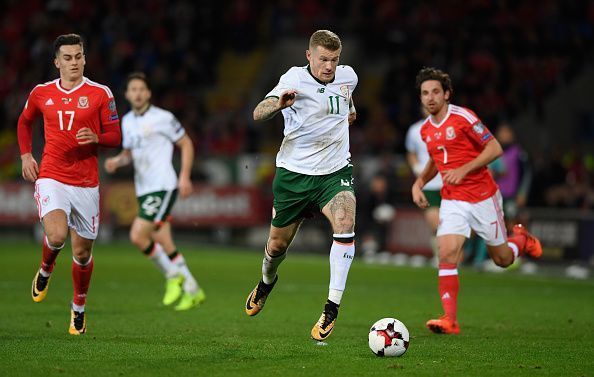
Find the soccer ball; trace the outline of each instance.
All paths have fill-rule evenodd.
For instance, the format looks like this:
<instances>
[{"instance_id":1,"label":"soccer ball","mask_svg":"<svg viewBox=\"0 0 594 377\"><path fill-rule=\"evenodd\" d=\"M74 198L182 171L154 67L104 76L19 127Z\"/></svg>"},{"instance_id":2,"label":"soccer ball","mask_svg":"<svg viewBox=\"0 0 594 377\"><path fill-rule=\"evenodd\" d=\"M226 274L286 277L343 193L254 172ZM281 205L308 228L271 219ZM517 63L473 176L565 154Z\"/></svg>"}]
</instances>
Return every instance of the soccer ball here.
<instances>
[{"instance_id":1,"label":"soccer ball","mask_svg":"<svg viewBox=\"0 0 594 377\"><path fill-rule=\"evenodd\" d=\"M400 356L404 354L408 348L409 344L409 334L408 330L404 324L395 318L383 318L374 323L370 329L368 338L371 351L378 356Z\"/></svg>"}]
</instances>

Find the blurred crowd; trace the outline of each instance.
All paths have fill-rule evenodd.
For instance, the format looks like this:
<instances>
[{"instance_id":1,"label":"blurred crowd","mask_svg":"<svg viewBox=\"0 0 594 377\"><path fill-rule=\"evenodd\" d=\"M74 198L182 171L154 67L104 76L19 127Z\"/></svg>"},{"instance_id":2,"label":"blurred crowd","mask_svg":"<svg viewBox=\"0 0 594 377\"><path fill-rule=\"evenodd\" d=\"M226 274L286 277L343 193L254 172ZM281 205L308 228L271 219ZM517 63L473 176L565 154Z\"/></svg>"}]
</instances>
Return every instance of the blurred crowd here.
<instances>
[{"instance_id":1,"label":"blurred crowd","mask_svg":"<svg viewBox=\"0 0 594 377\"><path fill-rule=\"evenodd\" d=\"M223 62L226 53L246 56L259 52L263 55L286 37L302 37L305 45L312 30L330 28L346 40L357 41L357 60L353 64L359 73L360 85L355 94L359 118L352 130L352 151L355 156L371 153L403 154L406 129L420 116L414 82L417 71L424 66L440 67L451 74L454 85L454 102L476 110L487 125L493 128L505 119L511 119L531 107L539 110L547 97L579 74L592 60L594 33L594 2L583 0L561 2L550 0L501 1L491 0L450 1L332 0L229 1L151 0L140 1L8 0L1 3L0 47L0 178L17 178L20 173L15 129L18 117L29 92L35 85L55 78L57 74L52 62L52 42L58 34L78 32L86 39L87 76L112 88L118 100L119 113L128 111L122 94L125 75L134 70L144 70L152 80L154 103L176 114L195 142L199 157L212 156L232 157L241 153L273 152L268 139L280 140L282 130L267 131L253 125L248 97L234 102L212 101L210 97L230 72ZM530 193L529 204L592 207L594 163L591 152L560 149L555 151L530 151L534 169L533 186L538 185L539 191Z\"/></svg>"}]
</instances>

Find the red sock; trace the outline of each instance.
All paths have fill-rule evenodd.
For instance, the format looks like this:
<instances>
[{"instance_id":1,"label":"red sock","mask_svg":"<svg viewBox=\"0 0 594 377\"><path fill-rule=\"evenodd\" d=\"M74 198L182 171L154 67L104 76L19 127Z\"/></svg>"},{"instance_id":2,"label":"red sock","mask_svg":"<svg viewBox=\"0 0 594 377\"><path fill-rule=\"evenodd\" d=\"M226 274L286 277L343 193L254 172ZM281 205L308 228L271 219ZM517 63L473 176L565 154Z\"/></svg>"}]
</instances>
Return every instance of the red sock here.
<instances>
[{"instance_id":1,"label":"red sock","mask_svg":"<svg viewBox=\"0 0 594 377\"><path fill-rule=\"evenodd\" d=\"M72 274L74 291L73 302L76 305L82 306L85 305L87 293L88 291L94 264L93 260L91 255L90 260L84 265L79 264L76 260L73 260L72 267Z\"/></svg>"},{"instance_id":2,"label":"red sock","mask_svg":"<svg viewBox=\"0 0 594 377\"><path fill-rule=\"evenodd\" d=\"M44 237L42 245L42 258L41 267L45 272L50 273L53 271L57 257L61 249L62 248L55 248L48 245L47 237Z\"/></svg>"},{"instance_id":3,"label":"red sock","mask_svg":"<svg viewBox=\"0 0 594 377\"><path fill-rule=\"evenodd\" d=\"M439 263L439 292L441 299L443 309L446 316L456 322L457 310L457 297L459 289L459 283L457 265L452 263Z\"/></svg>"},{"instance_id":4,"label":"red sock","mask_svg":"<svg viewBox=\"0 0 594 377\"><path fill-rule=\"evenodd\" d=\"M518 255L520 256L524 254L524 252L526 241L526 237L523 235L512 235L514 236L509 236L507 240L508 243L512 243L517 246L518 250Z\"/></svg>"}]
</instances>

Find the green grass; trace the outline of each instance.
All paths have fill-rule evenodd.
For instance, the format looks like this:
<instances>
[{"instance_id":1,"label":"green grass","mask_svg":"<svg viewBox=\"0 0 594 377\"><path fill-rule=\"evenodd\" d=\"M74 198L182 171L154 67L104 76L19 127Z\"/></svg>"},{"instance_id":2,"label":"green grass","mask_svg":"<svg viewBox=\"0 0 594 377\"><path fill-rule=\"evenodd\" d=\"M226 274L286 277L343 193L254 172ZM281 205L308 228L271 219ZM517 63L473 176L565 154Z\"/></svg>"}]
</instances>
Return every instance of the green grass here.
<instances>
[{"instance_id":1,"label":"green grass","mask_svg":"<svg viewBox=\"0 0 594 377\"><path fill-rule=\"evenodd\" d=\"M458 336L431 335L423 326L426 320L440 313L435 270L363 265L358 260L353 264L336 328L326 347L319 346L309 339L309 332L319 315L326 298L329 272L327 257L291 253L280 268L280 279L263 312L253 318L246 317L243 307L247 295L259 278L261 258L260 251L207 249L196 246L182 248L188 263L207 293L207 303L195 310L179 313L160 304L164 283L157 270L129 244L96 245L95 269L87 306L88 332L83 338L67 335L71 295L70 251L66 248L59 258L46 301L38 304L32 302L29 291L31 281L40 259L40 248L37 244L3 240L0 250L0 376L260 376L498 376L592 376L594 372L594 282L507 274L481 274L468 270L462 270L459 309L462 334ZM406 324L411 334L411 347L401 358L377 358L367 347L367 332L373 321L388 316L396 317Z\"/></svg>"}]
</instances>

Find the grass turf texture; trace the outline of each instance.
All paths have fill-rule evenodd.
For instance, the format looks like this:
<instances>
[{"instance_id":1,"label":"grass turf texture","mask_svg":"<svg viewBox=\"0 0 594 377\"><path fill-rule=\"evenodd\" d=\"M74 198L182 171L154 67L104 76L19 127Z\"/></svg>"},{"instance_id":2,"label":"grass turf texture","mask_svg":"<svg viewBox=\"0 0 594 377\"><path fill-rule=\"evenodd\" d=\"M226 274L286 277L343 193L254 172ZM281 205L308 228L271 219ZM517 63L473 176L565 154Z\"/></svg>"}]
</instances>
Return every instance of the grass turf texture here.
<instances>
[{"instance_id":1,"label":"grass turf texture","mask_svg":"<svg viewBox=\"0 0 594 377\"><path fill-rule=\"evenodd\" d=\"M440 313L435 271L429 268L418 269L365 265L358 260L353 264L335 331L324 346L318 346L309 337L310 329L318 318L326 298L329 272L327 257L291 252L281 267L279 280L262 313L251 319L244 314L244 301L260 276L261 253L257 251L220 250L186 246L181 248L190 267L207 293L207 302L201 308L179 313L160 305L165 282L153 265L129 244L96 245L95 267L87 308L87 334L81 337L68 336L69 304L72 294L70 273L71 255L68 245L59 257L46 301L35 304L30 297L31 280L40 260L40 247L32 242L3 241L0 247L0 376L229 376L376 376L396 375L419 376L524 376L589 376L594 372L594 282L507 274L495 275L462 270L459 310L462 334L458 336L431 335L424 326L425 321ZM395 316L406 324L411 334L411 347L401 358L378 358L367 347L367 330L377 319Z\"/></svg>"}]
</instances>

